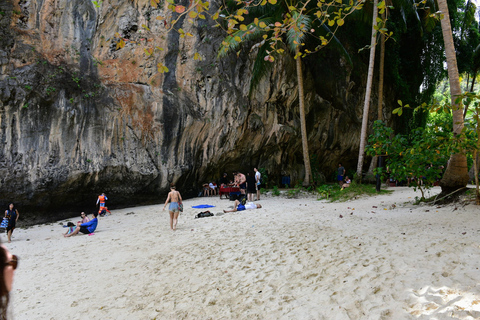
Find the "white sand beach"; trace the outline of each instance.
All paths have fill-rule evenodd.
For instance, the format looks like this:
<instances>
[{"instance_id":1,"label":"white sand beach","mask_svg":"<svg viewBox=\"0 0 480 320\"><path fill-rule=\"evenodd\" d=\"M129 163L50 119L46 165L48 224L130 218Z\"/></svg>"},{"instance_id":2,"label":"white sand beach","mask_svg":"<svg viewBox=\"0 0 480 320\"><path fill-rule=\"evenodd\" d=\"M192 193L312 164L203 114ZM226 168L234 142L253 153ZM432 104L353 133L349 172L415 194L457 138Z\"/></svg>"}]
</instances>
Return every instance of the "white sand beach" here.
<instances>
[{"instance_id":1,"label":"white sand beach","mask_svg":"<svg viewBox=\"0 0 480 320\"><path fill-rule=\"evenodd\" d=\"M291 199L268 196L259 201L263 208L199 219L194 219L195 214L208 209L191 209L192 205L205 204L216 205L210 211L216 214L233 205L232 201L215 198L196 198L184 201L185 212L179 218L178 231L169 230L168 211L161 211L164 204L115 210L111 216L101 218L95 234L63 238L65 221L16 230L11 244L4 244L20 258L12 292L11 311L14 320L51 319L346 319L480 319L480 208L474 205L416 206L411 203L420 194L404 187L396 187L393 194L359 199L341 203L329 203L315 198Z\"/></svg>"}]
</instances>

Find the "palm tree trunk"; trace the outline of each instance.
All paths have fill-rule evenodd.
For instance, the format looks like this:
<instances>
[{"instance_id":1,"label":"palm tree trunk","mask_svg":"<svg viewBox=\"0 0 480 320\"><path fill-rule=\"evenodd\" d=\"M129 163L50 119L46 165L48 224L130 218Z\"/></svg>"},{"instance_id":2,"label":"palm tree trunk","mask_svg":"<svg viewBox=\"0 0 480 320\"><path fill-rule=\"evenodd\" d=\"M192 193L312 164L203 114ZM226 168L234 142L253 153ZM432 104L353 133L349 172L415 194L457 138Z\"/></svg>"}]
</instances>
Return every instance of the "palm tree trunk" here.
<instances>
[{"instance_id":1,"label":"palm tree trunk","mask_svg":"<svg viewBox=\"0 0 480 320\"><path fill-rule=\"evenodd\" d=\"M380 54L379 73L378 96L378 105L377 120L383 120L383 96L384 74L385 50L385 42L386 38L384 33L381 33L380 38L381 38L380 43ZM374 170L377 166L378 160L378 156L374 155L372 158L367 175L373 177ZM386 18L386 13L388 9L386 8L384 13L382 15L382 19L385 24Z\"/></svg>"},{"instance_id":2,"label":"palm tree trunk","mask_svg":"<svg viewBox=\"0 0 480 320\"><path fill-rule=\"evenodd\" d=\"M298 54L299 50L297 46L296 53L297 59L296 57L297 78L298 84L299 104L299 108L301 129L301 133L303 154L305 169L305 178L303 182L303 186L310 186L311 171L309 155L308 144L308 140L306 128L305 111L303 79L301 58Z\"/></svg>"},{"instance_id":3,"label":"palm tree trunk","mask_svg":"<svg viewBox=\"0 0 480 320\"><path fill-rule=\"evenodd\" d=\"M464 126L462 104L455 101L460 94L461 96L461 90L458 71L452 32L451 28L447 2L446 0L438 0L439 8L443 15L441 22L447 61L447 65L450 87L452 109L453 127L453 131L454 135L460 135ZM466 186L468 182L468 176L467 161L465 152L454 154L449 159L446 170L440 184L442 188L442 192L450 192Z\"/></svg>"},{"instance_id":4,"label":"palm tree trunk","mask_svg":"<svg viewBox=\"0 0 480 320\"><path fill-rule=\"evenodd\" d=\"M374 66L375 55L376 37L376 32L375 27L377 26L378 6L378 0L374 0L373 9L372 35L371 40L370 55L366 89L364 106L363 113L361 132L358 161L357 168L356 179L358 183L361 183L362 177L362 171L363 165L366 139L368 123L370 99L372 86Z\"/></svg>"},{"instance_id":5,"label":"palm tree trunk","mask_svg":"<svg viewBox=\"0 0 480 320\"><path fill-rule=\"evenodd\" d=\"M378 112L377 119L379 120L383 120L383 94L384 76L384 72L385 50L385 44L386 38L384 33L381 33L380 52L379 76L378 99ZM382 19L385 24L386 18L386 12L388 9L386 8L382 15Z\"/></svg>"}]
</instances>

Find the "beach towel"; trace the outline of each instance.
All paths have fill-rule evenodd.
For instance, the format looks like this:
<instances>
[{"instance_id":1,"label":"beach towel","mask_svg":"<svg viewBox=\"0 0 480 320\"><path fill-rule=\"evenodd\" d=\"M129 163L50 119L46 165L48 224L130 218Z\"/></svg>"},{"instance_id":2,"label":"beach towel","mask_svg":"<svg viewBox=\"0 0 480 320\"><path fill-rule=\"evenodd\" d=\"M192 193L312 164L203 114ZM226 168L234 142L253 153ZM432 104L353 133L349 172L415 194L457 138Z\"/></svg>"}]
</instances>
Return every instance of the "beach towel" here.
<instances>
[{"instance_id":1,"label":"beach towel","mask_svg":"<svg viewBox=\"0 0 480 320\"><path fill-rule=\"evenodd\" d=\"M212 205L203 204L201 205L192 206L192 208L209 208L214 207L216 206Z\"/></svg>"}]
</instances>

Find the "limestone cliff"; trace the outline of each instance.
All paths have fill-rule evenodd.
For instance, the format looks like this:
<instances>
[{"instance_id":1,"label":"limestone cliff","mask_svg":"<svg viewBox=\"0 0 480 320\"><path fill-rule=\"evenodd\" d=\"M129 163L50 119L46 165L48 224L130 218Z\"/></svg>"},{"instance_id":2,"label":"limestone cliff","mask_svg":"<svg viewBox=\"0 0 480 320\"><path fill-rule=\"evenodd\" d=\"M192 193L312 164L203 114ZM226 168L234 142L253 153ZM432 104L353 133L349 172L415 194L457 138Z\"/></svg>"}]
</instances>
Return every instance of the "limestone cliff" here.
<instances>
[{"instance_id":1,"label":"limestone cliff","mask_svg":"<svg viewBox=\"0 0 480 320\"><path fill-rule=\"evenodd\" d=\"M177 25L195 36L181 38L177 32L166 32L167 24L154 18L165 14L164 8L153 9L147 0L107 0L97 7L90 0L5 0L0 3L0 178L1 205L14 200L27 215L40 217L45 212L93 211L97 195L104 191L117 206L163 201L169 183L174 181L184 194L196 194L202 182L219 178L221 173L263 167L268 170L272 179L278 179L281 171L289 172L294 182L302 179L303 172L294 59L286 56L278 62L249 97L253 53L217 60L216 54L224 33L205 21L191 23L180 19ZM305 75L307 118L310 151L318 158L314 169L330 178L339 160L344 162L347 169L353 169L356 164L364 91L364 79L354 79L349 65L335 52L319 58L312 57L305 60ZM161 73L156 69L159 61L169 68L169 73ZM127 45L119 50L116 44L121 38ZM195 51L201 54L202 61L192 59ZM357 65L359 75L366 69L366 65ZM153 49L151 56L145 49Z\"/></svg>"}]
</instances>

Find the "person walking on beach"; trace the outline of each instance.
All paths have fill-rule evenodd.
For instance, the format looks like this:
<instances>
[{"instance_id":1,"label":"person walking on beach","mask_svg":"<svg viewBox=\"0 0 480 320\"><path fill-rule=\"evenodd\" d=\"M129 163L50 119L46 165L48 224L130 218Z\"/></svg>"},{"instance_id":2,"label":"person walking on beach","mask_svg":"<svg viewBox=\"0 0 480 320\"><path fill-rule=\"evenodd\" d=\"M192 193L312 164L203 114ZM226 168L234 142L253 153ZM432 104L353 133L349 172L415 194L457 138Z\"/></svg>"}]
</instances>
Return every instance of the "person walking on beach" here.
<instances>
[{"instance_id":1,"label":"person walking on beach","mask_svg":"<svg viewBox=\"0 0 480 320\"><path fill-rule=\"evenodd\" d=\"M7 233L8 241L9 244L11 241L11 237L14 230L16 226L16 222L18 221L19 216L19 212L14 208L14 204L12 202L9 206L9 207L10 208L5 211L5 216L8 220L8 225L6 229Z\"/></svg>"},{"instance_id":2,"label":"person walking on beach","mask_svg":"<svg viewBox=\"0 0 480 320\"><path fill-rule=\"evenodd\" d=\"M166 206L170 201L169 211L170 217L170 224L171 230L176 230L176 228L180 211L179 210L179 203L183 202L182 201L182 198L180 192L176 191L176 187L172 182L170 185L170 190L171 190L168 194L168 195L167 199L163 208L164 211Z\"/></svg>"}]
</instances>

